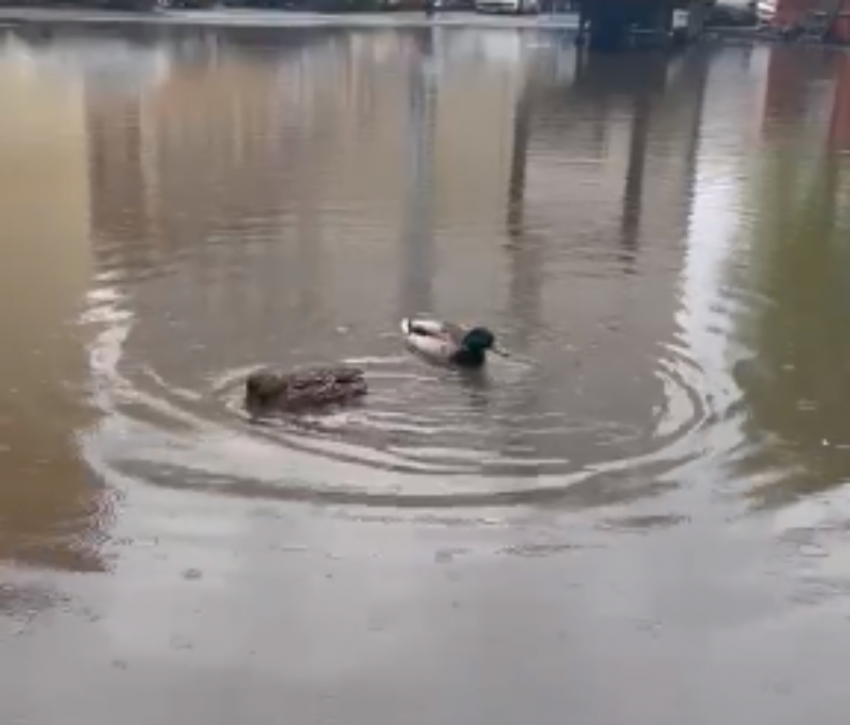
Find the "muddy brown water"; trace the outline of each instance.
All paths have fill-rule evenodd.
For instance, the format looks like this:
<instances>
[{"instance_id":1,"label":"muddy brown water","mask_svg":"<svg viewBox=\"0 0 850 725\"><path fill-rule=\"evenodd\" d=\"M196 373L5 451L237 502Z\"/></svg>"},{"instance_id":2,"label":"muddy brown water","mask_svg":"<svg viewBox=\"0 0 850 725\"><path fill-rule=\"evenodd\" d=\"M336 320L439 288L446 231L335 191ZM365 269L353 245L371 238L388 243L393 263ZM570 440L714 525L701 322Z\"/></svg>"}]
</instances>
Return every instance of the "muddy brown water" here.
<instances>
[{"instance_id":1,"label":"muddy brown water","mask_svg":"<svg viewBox=\"0 0 850 725\"><path fill-rule=\"evenodd\" d=\"M556 33L471 30L183 30L5 31L0 38L0 657L0 716L11 724L141 723L531 723L670 724L844 722L849 701L842 673L850 659L847 479L850 475L849 335L850 60L844 55L804 49L711 46L675 57L586 58ZM360 406L257 427L244 420L239 387L247 371L261 365L288 367L335 361L363 365L371 393ZM512 354L473 378L431 367L404 351L397 322L418 312L489 325Z\"/></svg>"}]
</instances>

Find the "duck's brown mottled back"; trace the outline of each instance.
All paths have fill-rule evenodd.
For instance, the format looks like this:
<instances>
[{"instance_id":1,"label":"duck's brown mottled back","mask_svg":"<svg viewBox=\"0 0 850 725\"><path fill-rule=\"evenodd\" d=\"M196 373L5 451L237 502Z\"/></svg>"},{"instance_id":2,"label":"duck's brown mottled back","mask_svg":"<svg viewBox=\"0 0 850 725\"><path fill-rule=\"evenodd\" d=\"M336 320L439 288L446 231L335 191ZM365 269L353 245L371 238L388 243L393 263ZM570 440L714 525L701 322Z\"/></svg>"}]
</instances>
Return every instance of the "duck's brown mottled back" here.
<instances>
[{"instance_id":1,"label":"duck's brown mottled back","mask_svg":"<svg viewBox=\"0 0 850 725\"><path fill-rule=\"evenodd\" d=\"M246 381L246 406L250 409L294 411L331 404L344 403L366 394L368 388L362 369L349 366L329 366L308 369L287 374L280 374L265 370L252 373Z\"/></svg>"}]
</instances>

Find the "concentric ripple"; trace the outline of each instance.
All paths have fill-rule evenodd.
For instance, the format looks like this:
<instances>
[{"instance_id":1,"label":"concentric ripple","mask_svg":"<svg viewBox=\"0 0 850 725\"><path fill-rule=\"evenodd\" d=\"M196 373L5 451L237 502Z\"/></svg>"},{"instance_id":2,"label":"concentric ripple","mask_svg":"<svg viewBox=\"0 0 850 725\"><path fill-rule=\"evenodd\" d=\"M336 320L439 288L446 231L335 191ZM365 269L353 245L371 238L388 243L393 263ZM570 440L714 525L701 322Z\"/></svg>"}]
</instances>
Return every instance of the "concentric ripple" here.
<instances>
[{"instance_id":1,"label":"concentric ripple","mask_svg":"<svg viewBox=\"0 0 850 725\"><path fill-rule=\"evenodd\" d=\"M398 355L346 358L344 362L365 368L371 393L356 406L252 421L242 407L243 381L250 370L268 361L222 371L205 379L203 386L188 388L166 380L150 363L129 358L123 348L135 325L121 309L122 299L99 293L88 320L103 327L92 353L95 399L104 415L98 427L87 436L85 448L93 466L109 479L131 483L215 491L238 495L349 504L431 507L501 505L567 500L592 506L655 491L663 474L692 458L696 450L694 437L710 413L684 370L700 373L670 346L656 363L657 403L643 413L643 425L572 413L566 403L577 399L575 390L554 396L543 368L532 359L493 360L485 372L472 374L433 367L406 353L398 339ZM616 492L591 483L602 474L619 480Z\"/></svg>"}]
</instances>

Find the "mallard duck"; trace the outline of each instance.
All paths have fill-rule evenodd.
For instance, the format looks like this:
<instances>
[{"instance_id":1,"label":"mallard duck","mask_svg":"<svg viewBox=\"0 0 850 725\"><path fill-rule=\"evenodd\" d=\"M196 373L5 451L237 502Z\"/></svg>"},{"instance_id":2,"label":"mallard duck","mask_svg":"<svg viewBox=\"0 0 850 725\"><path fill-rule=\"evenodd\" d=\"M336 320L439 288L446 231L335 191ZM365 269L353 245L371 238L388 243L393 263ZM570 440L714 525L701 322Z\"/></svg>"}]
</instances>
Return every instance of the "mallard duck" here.
<instances>
[{"instance_id":1,"label":"mallard duck","mask_svg":"<svg viewBox=\"0 0 850 725\"><path fill-rule=\"evenodd\" d=\"M245 401L246 407L250 410L300 411L332 404L340 404L348 402L366 394L367 388L363 370L353 367L340 365L308 369L286 373L276 373L265 369L253 373L247 378Z\"/></svg>"},{"instance_id":2,"label":"mallard duck","mask_svg":"<svg viewBox=\"0 0 850 725\"><path fill-rule=\"evenodd\" d=\"M495 335L485 327L477 326L469 328L453 323L428 319L416 319L404 318L401 323L401 328L407 342L412 348L427 357L448 364L466 368L479 368L485 364L487 350L506 357L507 353L496 344Z\"/></svg>"}]
</instances>

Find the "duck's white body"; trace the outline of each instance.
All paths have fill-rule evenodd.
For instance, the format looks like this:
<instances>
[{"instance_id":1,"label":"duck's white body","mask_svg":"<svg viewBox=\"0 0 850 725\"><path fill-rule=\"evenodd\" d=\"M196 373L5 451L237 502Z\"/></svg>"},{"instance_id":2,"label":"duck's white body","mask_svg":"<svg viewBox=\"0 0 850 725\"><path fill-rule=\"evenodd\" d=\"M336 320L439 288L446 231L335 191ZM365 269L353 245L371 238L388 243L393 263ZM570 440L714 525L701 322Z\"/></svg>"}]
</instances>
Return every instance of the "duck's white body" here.
<instances>
[{"instance_id":1,"label":"duck's white body","mask_svg":"<svg viewBox=\"0 0 850 725\"><path fill-rule=\"evenodd\" d=\"M407 343L410 347L426 356L440 360L448 361L458 349L464 332L458 326L436 320L424 318L404 318L401 322L400 327Z\"/></svg>"}]
</instances>

